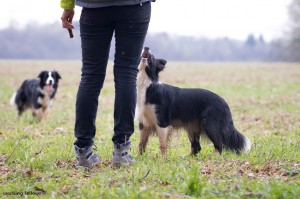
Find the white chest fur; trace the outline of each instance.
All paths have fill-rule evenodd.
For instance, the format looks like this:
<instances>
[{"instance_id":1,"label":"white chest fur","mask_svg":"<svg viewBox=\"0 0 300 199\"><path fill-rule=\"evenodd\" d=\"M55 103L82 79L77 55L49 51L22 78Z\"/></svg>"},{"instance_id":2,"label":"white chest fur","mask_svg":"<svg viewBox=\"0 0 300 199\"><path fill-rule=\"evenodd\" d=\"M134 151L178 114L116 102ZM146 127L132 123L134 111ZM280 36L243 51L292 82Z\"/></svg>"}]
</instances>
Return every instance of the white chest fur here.
<instances>
[{"instance_id":1,"label":"white chest fur","mask_svg":"<svg viewBox=\"0 0 300 199\"><path fill-rule=\"evenodd\" d=\"M155 112L155 106L150 104L145 105L146 100L146 96L147 88L151 85L151 81L144 70L140 68L140 70L137 77L137 107L136 112L138 120L146 127L155 127L157 124L157 120Z\"/></svg>"},{"instance_id":2,"label":"white chest fur","mask_svg":"<svg viewBox=\"0 0 300 199\"><path fill-rule=\"evenodd\" d=\"M42 97L38 97L38 102L42 107L46 107L50 105L52 100L50 99L52 98L50 98L53 92L48 90L45 88L42 90L41 88L40 92L45 96Z\"/></svg>"}]
</instances>

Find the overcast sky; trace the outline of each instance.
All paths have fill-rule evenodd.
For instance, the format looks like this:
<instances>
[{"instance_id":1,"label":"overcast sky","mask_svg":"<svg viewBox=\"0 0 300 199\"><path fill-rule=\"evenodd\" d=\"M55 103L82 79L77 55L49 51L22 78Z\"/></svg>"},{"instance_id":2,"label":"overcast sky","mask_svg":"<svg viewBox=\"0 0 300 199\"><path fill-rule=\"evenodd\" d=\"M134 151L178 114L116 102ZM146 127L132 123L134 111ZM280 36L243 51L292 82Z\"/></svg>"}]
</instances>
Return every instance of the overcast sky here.
<instances>
[{"instance_id":1,"label":"overcast sky","mask_svg":"<svg viewBox=\"0 0 300 199\"><path fill-rule=\"evenodd\" d=\"M204 36L210 38L222 37L226 36L230 38L239 39L245 39L250 32L256 36L263 35L268 40L280 37L287 31L288 17L287 7L293 0L157 0L152 5L152 17L149 32L165 32L181 35ZM28 23L33 21L41 24L52 23L60 19L62 11L60 7L60 0L32 0L28 1L20 0L5 0L1 1L0 16L0 30L10 25L17 27L23 27ZM81 8L76 7L75 21L79 19Z\"/></svg>"}]
</instances>

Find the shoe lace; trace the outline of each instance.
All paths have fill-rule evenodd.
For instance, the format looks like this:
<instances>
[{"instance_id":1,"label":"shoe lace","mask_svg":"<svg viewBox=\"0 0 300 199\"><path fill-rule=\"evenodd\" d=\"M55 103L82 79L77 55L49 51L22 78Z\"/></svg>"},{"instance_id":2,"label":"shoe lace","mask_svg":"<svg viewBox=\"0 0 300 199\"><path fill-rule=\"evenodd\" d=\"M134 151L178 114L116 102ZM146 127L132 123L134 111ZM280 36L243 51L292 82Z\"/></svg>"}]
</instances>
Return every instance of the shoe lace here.
<instances>
[{"instance_id":1,"label":"shoe lace","mask_svg":"<svg viewBox=\"0 0 300 199\"><path fill-rule=\"evenodd\" d=\"M94 143L93 146L93 150L97 151L97 147Z\"/></svg>"}]
</instances>

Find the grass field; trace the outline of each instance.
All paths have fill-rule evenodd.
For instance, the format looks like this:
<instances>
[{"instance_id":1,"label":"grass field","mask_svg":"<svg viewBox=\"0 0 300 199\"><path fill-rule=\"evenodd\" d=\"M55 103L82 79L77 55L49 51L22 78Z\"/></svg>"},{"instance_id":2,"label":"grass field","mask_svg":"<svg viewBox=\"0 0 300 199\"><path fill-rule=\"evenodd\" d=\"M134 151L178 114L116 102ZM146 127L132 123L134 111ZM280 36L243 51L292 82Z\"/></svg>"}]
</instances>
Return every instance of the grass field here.
<instances>
[{"instance_id":1,"label":"grass field","mask_svg":"<svg viewBox=\"0 0 300 199\"><path fill-rule=\"evenodd\" d=\"M172 139L166 159L160 156L157 138L152 137L145 154L139 157L137 148L139 137L137 123L135 133L132 137L132 154L136 160L133 166L116 169L112 168L111 161L112 150L114 87L111 63L108 69L106 81L100 99L97 121L97 134L94 142L98 147L96 152L103 160L103 164L90 170L74 167L75 157L73 146L74 111L77 88L80 79L80 61L7 61L1 60L0 65L0 198L32 197L43 198L285 198L300 198L300 64L272 63L199 63L169 62L161 78L162 82L182 87L199 87L211 90L224 97L230 106L236 127L253 142L252 149L248 154L237 155L229 152L217 156L211 142L202 141L202 151L195 157L184 156L190 151L190 145L185 132L178 132ZM8 105L10 98L24 79L36 77L42 69L57 69L62 77L56 99L46 121L37 123L28 112L18 120L16 110Z\"/></svg>"}]
</instances>

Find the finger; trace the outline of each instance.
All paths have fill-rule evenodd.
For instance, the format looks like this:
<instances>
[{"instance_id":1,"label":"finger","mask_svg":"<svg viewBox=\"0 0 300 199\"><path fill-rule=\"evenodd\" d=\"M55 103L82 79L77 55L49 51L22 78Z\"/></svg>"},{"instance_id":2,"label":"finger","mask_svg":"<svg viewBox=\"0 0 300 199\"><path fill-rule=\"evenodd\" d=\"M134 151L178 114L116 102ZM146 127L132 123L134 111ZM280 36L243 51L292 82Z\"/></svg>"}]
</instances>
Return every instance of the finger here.
<instances>
[{"instance_id":1,"label":"finger","mask_svg":"<svg viewBox=\"0 0 300 199\"><path fill-rule=\"evenodd\" d=\"M72 20L73 18L72 17L68 17L67 20L68 22L72 24Z\"/></svg>"},{"instance_id":2,"label":"finger","mask_svg":"<svg viewBox=\"0 0 300 199\"><path fill-rule=\"evenodd\" d=\"M62 24L63 28L72 29L74 29L74 25L73 27L72 23L68 22L66 19L62 19Z\"/></svg>"}]
</instances>

